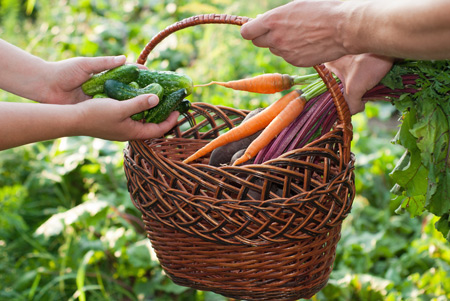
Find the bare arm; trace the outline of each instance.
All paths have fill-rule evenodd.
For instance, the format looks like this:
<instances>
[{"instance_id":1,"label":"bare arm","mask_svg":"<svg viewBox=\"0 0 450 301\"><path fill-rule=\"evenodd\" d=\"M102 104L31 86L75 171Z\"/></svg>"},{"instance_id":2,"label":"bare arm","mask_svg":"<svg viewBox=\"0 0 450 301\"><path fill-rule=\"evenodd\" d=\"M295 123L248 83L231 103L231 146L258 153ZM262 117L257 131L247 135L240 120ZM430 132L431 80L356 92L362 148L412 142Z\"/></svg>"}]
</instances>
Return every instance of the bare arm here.
<instances>
[{"instance_id":1,"label":"bare arm","mask_svg":"<svg viewBox=\"0 0 450 301\"><path fill-rule=\"evenodd\" d=\"M349 32L346 41L350 53L365 53L369 52L392 57L429 60L450 59L450 0L434 0L426 1L418 0L374 1L366 0L359 3L352 1L355 6L354 10L348 17L347 27L342 29ZM353 25L358 24L358 29Z\"/></svg>"},{"instance_id":2,"label":"bare arm","mask_svg":"<svg viewBox=\"0 0 450 301\"><path fill-rule=\"evenodd\" d=\"M122 65L126 62L126 56L106 57L82 57L72 58L56 62L48 62L0 39L0 89L7 91L28 99L40 102L64 104L76 103L90 98L81 91L81 84L91 77L92 73L96 73Z\"/></svg>"},{"instance_id":3,"label":"bare arm","mask_svg":"<svg viewBox=\"0 0 450 301\"><path fill-rule=\"evenodd\" d=\"M153 95L141 95L135 98L125 101L117 101L109 99L101 99L89 100L76 104L69 105L22 103L0 103L0 150L30 143L63 137L83 135L111 140L123 141L137 139L147 139L161 136L176 124L178 113L173 112L167 120L159 124L146 124L131 120L129 116L155 106L158 102L158 98Z\"/></svg>"},{"instance_id":4,"label":"bare arm","mask_svg":"<svg viewBox=\"0 0 450 301\"><path fill-rule=\"evenodd\" d=\"M1 72L0 73L0 88L23 97L29 98L34 93L36 93L36 88L39 87L42 82L46 80L41 75L46 65L45 61L22 50L0 39L0 63Z\"/></svg>"},{"instance_id":5,"label":"bare arm","mask_svg":"<svg viewBox=\"0 0 450 301\"><path fill-rule=\"evenodd\" d=\"M246 39L252 40L256 46L269 48L274 54L282 57L288 62L296 66L307 67L317 64L335 60L345 55L351 54L372 53L385 56L416 59L450 59L450 24L449 20L450 10L450 1L444 0L423 1L419 0L383 0L379 1L363 0L340 1L336 0L297 0L269 11L243 26L241 30L242 36Z\"/></svg>"}]
</instances>

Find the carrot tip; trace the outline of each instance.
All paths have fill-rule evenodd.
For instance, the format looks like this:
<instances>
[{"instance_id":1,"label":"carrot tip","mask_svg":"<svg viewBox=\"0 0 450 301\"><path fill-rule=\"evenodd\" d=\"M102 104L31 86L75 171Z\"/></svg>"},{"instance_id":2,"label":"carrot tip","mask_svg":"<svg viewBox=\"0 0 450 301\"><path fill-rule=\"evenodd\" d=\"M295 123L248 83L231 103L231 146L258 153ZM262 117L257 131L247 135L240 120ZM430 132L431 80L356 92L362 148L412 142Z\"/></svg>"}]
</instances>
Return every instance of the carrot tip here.
<instances>
[{"instance_id":1,"label":"carrot tip","mask_svg":"<svg viewBox=\"0 0 450 301\"><path fill-rule=\"evenodd\" d=\"M182 161L182 163L187 164L191 162L192 161L194 160L190 157L189 157L187 158L186 159Z\"/></svg>"},{"instance_id":2,"label":"carrot tip","mask_svg":"<svg viewBox=\"0 0 450 301\"><path fill-rule=\"evenodd\" d=\"M244 155L243 155L239 158L233 163L233 166L237 166L242 164L246 162L252 158L253 157L248 154L249 153L244 153Z\"/></svg>"},{"instance_id":3,"label":"carrot tip","mask_svg":"<svg viewBox=\"0 0 450 301\"><path fill-rule=\"evenodd\" d=\"M211 86L211 85L219 83L220 82L213 81L205 84L202 84L194 85L194 87L202 87Z\"/></svg>"}]
</instances>

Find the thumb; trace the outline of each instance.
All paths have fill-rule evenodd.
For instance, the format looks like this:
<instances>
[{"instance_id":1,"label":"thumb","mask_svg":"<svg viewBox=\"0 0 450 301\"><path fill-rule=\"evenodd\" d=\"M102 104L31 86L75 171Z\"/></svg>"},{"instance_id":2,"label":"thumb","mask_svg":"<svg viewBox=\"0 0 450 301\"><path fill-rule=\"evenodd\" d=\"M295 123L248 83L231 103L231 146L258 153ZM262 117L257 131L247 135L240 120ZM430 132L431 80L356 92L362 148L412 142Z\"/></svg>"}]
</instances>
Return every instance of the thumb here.
<instances>
[{"instance_id":1,"label":"thumb","mask_svg":"<svg viewBox=\"0 0 450 301\"><path fill-rule=\"evenodd\" d=\"M126 61L126 58L123 54L118 56L112 56L90 57L85 57L81 63L81 66L84 71L88 73L97 73L123 65Z\"/></svg>"},{"instance_id":2,"label":"thumb","mask_svg":"<svg viewBox=\"0 0 450 301\"><path fill-rule=\"evenodd\" d=\"M262 16L258 16L257 18L250 21L242 25L240 31L242 37L247 40L253 40L260 36L265 34L269 32L269 28L264 25L266 25L262 20L261 22Z\"/></svg>"},{"instance_id":3,"label":"thumb","mask_svg":"<svg viewBox=\"0 0 450 301\"><path fill-rule=\"evenodd\" d=\"M149 109L154 107L159 103L159 99L157 95L153 94L142 94L144 95L139 95L131 99L122 102L124 106L123 111L125 117L128 117L136 113L138 113Z\"/></svg>"}]
</instances>

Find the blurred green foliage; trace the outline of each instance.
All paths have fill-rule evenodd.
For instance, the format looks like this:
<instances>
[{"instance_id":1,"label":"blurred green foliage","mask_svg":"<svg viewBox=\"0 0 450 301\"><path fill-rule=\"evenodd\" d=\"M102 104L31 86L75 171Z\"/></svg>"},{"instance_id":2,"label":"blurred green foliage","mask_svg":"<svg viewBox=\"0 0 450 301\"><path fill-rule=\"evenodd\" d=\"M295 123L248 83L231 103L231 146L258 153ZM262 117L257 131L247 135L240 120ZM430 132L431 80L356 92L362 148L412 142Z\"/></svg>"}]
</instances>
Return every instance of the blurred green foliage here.
<instances>
[{"instance_id":1,"label":"blurred green foliage","mask_svg":"<svg viewBox=\"0 0 450 301\"><path fill-rule=\"evenodd\" d=\"M32 144L0 152L0 300L172 300L218 301L226 299L218 295L175 285L164 274L145 234L139 212L133 207L126 188L122 154L125 144L84 137L72 137ZM328 285L313 300L446 300L450 298L450 247L434 227L435 218L429 215L413 218L400 212L389 191L393 184L389 174L404 151L390 142L396 131L398 114L390 104L367 104L366 111L353 117L354 135L352 149L356 156L356 180L357 196L350 217L345 221L333 271ZM269 0L251 1L211 0L207 1L163 0L86 0L76 1L0 0L0 37L44 59L55 61L77 56L94 56L126 54L129 61L134 61L152 36L167 26L183 18L202 13L226 13L252 17L288 1ZM190 75L196 84L216 80L230 80L270 72L305 74L313 71L309 68L295 68L264 49L258 49L241 38L237 26L203 25L177 32L162 42L148 57L147 67L162 70L175 70ZM190 100L250 109L269 104L277 95L259 95L232 91L219 87L196 89ZM5 92L0 90L1 101L27 101Z\"/></svg>"}]
</instances>

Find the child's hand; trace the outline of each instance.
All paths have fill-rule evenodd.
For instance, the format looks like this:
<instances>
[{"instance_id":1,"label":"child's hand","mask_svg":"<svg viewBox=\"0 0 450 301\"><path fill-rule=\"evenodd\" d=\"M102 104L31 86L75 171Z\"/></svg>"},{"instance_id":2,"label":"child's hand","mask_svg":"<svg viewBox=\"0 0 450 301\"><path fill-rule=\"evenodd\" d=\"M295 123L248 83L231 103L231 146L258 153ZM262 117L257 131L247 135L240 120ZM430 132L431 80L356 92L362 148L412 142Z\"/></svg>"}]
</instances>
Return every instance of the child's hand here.
<instances>
[{"instance_id":1,"label":"child's hand","mask_svg":"<svg viewBox=\"0 0 450 301\"><path fill-rule=\"evenodd\" d=\"M34 99L40 102L58 104L74 104L85 100L91 98L83 93L81 86L87 80L94 74L123 65L126 61L126 57L122 55L120 56L92 57L78 57L56 62L48 62L45 75L48 86L43 88L42 93L38 93L40 99Z\"/></svg>"},{"instance_id":2,"label":"child's hand","mask_svg":"<svg viewBox=\"0 0 450 301\"><path fill-rule=\"evenodd\" d=\"M70 136L89 136L111 140L122 141L160 137L176 124L179 113L174 111L165 122L157 124L147 124L132 120L130 116L155 106L159 102L156 95L141 95L135 98L124 101L119 101L111 99L94 99L71 105L0 102L0 150L35 142Z\"/></svg>"},{"instance_id":3,"label":"child's hand","mask_svg":"<svg viewBox=\"0 0 450 301\"><path fill-rule=\"evenodd\" d=\"M160 137L174 126L180 113L174 111L164 122L157 124L149 123L147 124L132 120L130 116L156 106L159 102L158 97L152 94L143 95L124 101L118 101L110 99L98 99L88 100L76 105L77 124L74 128L75 132L72 135L84 135L111 140L123 141L145 139Z\"/></svg>"}]
</instances>

